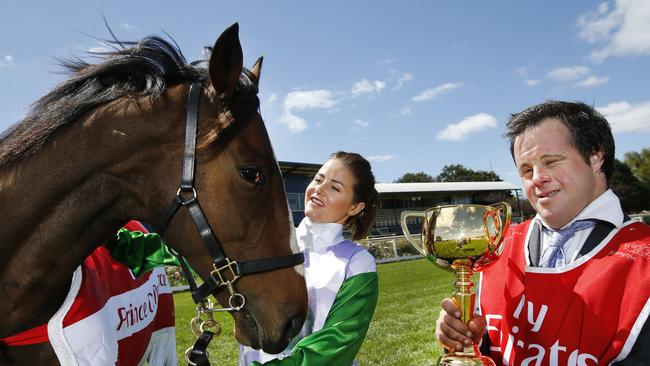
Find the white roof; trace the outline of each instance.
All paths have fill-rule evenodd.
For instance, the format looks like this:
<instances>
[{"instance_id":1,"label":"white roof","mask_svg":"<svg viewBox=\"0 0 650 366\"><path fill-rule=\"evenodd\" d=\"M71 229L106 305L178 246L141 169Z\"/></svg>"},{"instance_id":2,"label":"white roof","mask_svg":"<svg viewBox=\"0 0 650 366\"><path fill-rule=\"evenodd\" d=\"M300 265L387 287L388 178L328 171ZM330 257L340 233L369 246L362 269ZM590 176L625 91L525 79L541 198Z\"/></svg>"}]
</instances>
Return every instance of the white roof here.
<instances>
[{"instance_id":1,"label":"white roof","mask_svg":"<svg viewBox=\"0 0 650 366\"><path fill-rule=\"evenodd\" d=\"M506 182L443 182L421 183L379 183L375 184L375 188L380 194L385 193L407 193L430 192L463 191L489 191L510 190L521 189L521 188L510 183Z\"/></svg>"}]
</instances>

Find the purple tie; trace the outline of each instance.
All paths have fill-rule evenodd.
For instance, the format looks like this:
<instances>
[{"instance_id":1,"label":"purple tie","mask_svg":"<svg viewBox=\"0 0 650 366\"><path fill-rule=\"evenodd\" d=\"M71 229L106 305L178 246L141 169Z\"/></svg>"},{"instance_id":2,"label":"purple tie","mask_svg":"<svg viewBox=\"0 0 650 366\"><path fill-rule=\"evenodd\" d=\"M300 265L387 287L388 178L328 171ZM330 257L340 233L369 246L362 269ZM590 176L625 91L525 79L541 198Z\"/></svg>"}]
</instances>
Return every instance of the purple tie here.
<instances>
[{"instance_id":1,"label":"purple tie","mask_svg":"<svg viewBox=\"0 0 650 366\"><path fill-rule=\"evenodd\" d=\"M547 268L555 268L566 264L566 259L563 246L578 231L589 229L595 226L595 222L584 220L580 221L576 221L571 224L567 228L555 231L551 230L552 234L550 239L551 243L544 251L541 257L539 266ZM549 230L545 226L543 230Z\"/></svg>"}]
</instances>

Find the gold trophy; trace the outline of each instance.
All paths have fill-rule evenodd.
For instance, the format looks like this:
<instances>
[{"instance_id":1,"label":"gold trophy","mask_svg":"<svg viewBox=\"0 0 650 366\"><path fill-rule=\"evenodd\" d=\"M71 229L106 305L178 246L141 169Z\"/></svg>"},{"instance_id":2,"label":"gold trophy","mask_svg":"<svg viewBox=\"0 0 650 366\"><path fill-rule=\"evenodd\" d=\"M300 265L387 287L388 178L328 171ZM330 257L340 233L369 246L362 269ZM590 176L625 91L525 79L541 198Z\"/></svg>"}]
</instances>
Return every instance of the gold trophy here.
<instances>
[{"instance_id":1,"label":"gold trophy","mask_svg":"<svg viewBox=\"0 0 650 366\"><path fill-rule=\"evenodd\" d=\"M501 202L490 206L466 204L439 206L422 211L404 211L401 215L401 223L406 239L424 256L430 261L442 268L454 271L456 275L454 301L461 311L461 319L467 324L472 317L475 305L475 297L471 280L472 274L485 268L496 260L502 252L502 242L511 221L511 206L507 203ZM473 345L460 352L445 353L439 361L439 365L496 365L489 357L481 355L477 345ZM407 222L422 222L420 241L411 235Z\"/></svg>"}]
</instances>

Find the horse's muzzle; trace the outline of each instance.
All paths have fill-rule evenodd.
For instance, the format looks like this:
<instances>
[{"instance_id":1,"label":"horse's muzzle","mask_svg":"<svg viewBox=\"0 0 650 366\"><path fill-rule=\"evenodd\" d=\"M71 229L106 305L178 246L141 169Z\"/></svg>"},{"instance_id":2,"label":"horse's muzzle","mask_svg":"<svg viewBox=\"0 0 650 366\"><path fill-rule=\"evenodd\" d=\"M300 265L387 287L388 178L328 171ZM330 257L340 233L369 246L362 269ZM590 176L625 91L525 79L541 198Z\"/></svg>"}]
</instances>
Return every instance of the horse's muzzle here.
<instances>
[{"instance_id":1,"label":"horse's muzzle","mask_svg":"<svg viewBox=\"0 0 650 366\"><path fill-rule=\"evenodd\" d=\"M262 349L265 353L274 354L282 352L293 338L300 332L306 315L301 313L289 317L284 323L282 327L278 327L276 332L269 332L264 330L268 328L263 326L251 315L247 309L238 313L234 313L235 318L239 318L240 322L236 322L237 333L236 336L239 341L246 344L255 349Z\"/></svg>"}]
</instances>

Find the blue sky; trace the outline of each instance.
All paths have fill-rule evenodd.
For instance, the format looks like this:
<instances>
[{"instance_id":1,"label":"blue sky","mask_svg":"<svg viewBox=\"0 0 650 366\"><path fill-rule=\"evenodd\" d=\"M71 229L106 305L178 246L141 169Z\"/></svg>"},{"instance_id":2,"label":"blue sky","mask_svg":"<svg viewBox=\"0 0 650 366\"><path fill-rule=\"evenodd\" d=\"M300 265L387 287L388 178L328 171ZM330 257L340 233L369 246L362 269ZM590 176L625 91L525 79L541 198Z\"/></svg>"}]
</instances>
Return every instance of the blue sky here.
<instances>
[{"instance_id":1,"label":"blue sky","mask_svg":"<svg viewBox=\"0 0 650 366\"><path fill-rule=\"evenodd\" d=\"M84 55L84 51L106 47L88 35L109 38L103 19L103 15L121 40L137 40L147 35L169 33L181 47L188 60L200 59L203 46L212 45L220 33L233 22L239 22L245 64L250 67L258 56L265 56L260 92L262 113L279 160L321 163L335 150L357 151L371 160L378 181L390 182L405 173L422 171L435 176L446 164L462 164L477 171L493 169L505 180L520 186L503 134L510 114L547 99L578 100L595 105L611 121L617 146L617 158L622 159L624 153L650 146L650 2L644 0L594 1L368 1L329 1L325 2L289 1L132 1L20 1L4 0L0 12L0 131L23 118L31 103L65 78L55 59Z\"/></svg>"}]
</instances>

